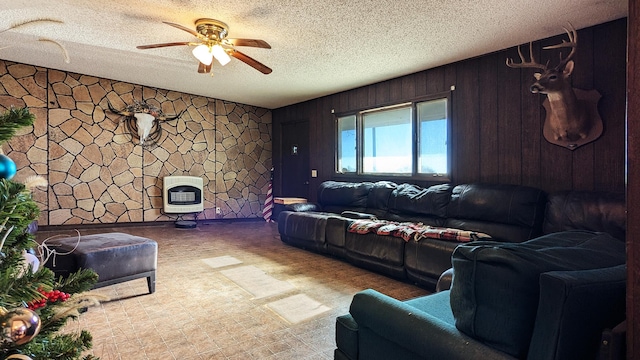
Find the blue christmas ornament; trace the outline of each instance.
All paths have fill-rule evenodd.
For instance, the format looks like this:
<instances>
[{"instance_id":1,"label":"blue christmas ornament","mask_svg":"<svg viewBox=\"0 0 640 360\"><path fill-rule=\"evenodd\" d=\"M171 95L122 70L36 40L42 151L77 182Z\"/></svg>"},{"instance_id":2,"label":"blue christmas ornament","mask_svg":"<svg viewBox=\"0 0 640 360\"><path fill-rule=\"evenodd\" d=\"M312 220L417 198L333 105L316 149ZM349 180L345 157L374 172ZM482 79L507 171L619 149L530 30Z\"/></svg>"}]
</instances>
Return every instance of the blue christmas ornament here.
<instances>
[{"instance_id":1,"label":"blue christmas ornament","mask_svg":"<svg viewBox=\"0 0 640 360\"><path fill-rule=\"evenodd\" d=\"M7 156L3 154L0 154L0 178L4 179L9 180L16 174L17 169L15 164L13 160L12 160Z\"/></svg>"}]
</instances>

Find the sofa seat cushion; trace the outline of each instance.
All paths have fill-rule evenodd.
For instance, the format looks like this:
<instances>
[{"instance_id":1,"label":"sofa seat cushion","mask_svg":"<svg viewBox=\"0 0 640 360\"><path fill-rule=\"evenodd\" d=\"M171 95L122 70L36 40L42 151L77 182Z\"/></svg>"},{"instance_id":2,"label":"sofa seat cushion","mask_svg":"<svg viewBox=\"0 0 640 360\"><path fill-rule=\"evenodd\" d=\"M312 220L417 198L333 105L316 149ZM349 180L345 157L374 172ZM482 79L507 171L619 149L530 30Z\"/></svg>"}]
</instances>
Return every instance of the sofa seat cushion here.
<instances>
[{"instance_id":1,"label":"sofa seat cushion","mask_svg":"<svg viewBox=\"0 0 640 360\"><path fill-rule=\"evenodd\" d=\"M345 236L345 243L346 257L355 265L377 271L390 276L398 278L405 278L404 261L404 255L405 239L389 236L383 236L372 233L364 234L359 234L347 232Z\"/></svg>"},{"instance_id":2,"label":"sofa seat cushion","mask_svg":"<svg viewBox=\"0 0 640 360\"><path fill-rule=\"evenodd\" d=\"M444 221L444 225L451 228L466 229L470 231L474 231L489 234L491 235L492 240L504 242L522 242L531 239L533 234L532 228L496 222L475 220L449 218ZM539 235L537 231L535 236Z\"/></svg>"},{"instance_id":3,"label":"sofa seat cushion","mask_svg":"<svg viewBox=\"0 0 640 360\"><path fill-rule=\"evenodd\" d=\"M460 243L449 241L433 239L424 239L418 242L411 241L406 244L405 249L405 266L407 273L407 277L419 284L428 286L434 288L439 277L442 273L451 267L451 255L454 250Z\"/></svg>"},{"instance_id":4,"label":"sofa seat cushion","mask_svg":"<svg viewBox=\"0 0 640 360\"><path fill-rule=\"evenodd\" d=\"M326 235L327 249L329 253L343 259L345 256L345 236L347 231L347 227L351 220L347 218L338 216L329 216L327 220L325 231Z\"/></svg>"},{"instance_id":5,"label":"sofa seat cushion","mask_svg":"<svg viewBox=\"0 0 640 360\"><path fill-rule=\"evenodd\" d=\"M451 310L449 296L451 295L447 292L442 292L442 293L423 296L404 301L408 305L420 310L431 315L448 324L453 325L455 324L455 319Z\"/></svg>"},{"instance_id":6,"label":"sofa seat cushion","mask_svg":"<svg viewBox=\"0 0 640 360\"><path fill-rule=\"evenodd\" d=\"M465 360L472 359L495 360L516 360L510 356L489 347L460 332L453 324L453 317L449 304L449 290L403 302L368 288L354 295L349 311L358 326L358 359L410 360L425 359Z\"/></svg>"},{"instance_id":7,"label":"sofa seat cushion","mask_svg":"<svg viewBox=\"0 0 640 360\"><path fill-rule=\"evenodd\" d=\"M405 242L403 239L389 236L382 236L375 234L361 234L347 233L345 246L348 252L373 258L385 263L400 266L404 265L404 246Z\"/></svg>"},{"instance_id":8,"label":"sofa seat cushion","mask_svg":"<svg viewBox=\"0 0 640 360\"><path fill-rule=\"evenodd\" d=\"M278 222L279 232L284 242L293 238L296 243L307 244L315 248L322 248L326 247L326 238L325 234L327 218L331 216L335 216L335 214L319 212L297 212L285 211L279 214Z\"/></svg>"},{"instance_id":9,"label":"sofa seat cushion","mask_svg":"<svg viewBox=\"0 0 640 360\"><path fill-rule=\"evenodd\" d=\"M453 253L452 260L455 275L451 290L451 307L456 320L456 327L461 331L495 348L520 358L526 357L533 331L540 294L539 279L541 274L551 271L596 269L625 264L625 243L607 234L587 231L567 231L547 235L521 243L477 242L458 246Z\"/></svg>"}]
</instances>

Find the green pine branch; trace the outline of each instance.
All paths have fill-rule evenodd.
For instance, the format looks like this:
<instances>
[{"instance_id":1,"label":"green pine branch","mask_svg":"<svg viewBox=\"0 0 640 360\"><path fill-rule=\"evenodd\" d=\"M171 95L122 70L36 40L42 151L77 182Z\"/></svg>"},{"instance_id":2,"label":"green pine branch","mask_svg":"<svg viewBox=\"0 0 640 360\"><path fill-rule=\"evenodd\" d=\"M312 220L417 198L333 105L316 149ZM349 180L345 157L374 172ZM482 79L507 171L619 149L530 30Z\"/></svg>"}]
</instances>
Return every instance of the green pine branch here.
<instances>
[{"instance_id":1,"label":"green pine branch","mask_svg":"<svg viewBox=\"0 0 640 360\"><path fill-rule=\"evenodd\" d=\"M84 351L89 350L92 346L92 335L83 329L79 334L61 334L45 336L39 336L19 349L16 353L23 354L29 356L33 359L52 359L69 360L80 359ZM81 358L86 360L98 359L90 355L88 355ZM56 353L55 357L51 356Z\"/></svg>"},{"instance_id":2,"label":"green pine branch","mask_svg":"<svg viewBox=\"0 0 640 360\"><path fill-rule=\"evenodd\" d=\"M46 288L52 289L54 282L53 280L54 276L50 269L42 267L36 273L32 273L20 263L16 268L20 270L0 274L0 289L2 290L0 306L10 309L24 306L24 303L34 300L42 298L42 294L37 289Z\"/></svg>"},{"instance_id":3,"label":"green pine branch","mask_svg":"<svg viewBox=\"0 0 640 360\"><path fill-rule=\"evenodd\" d=\"M32 125L35 119L35 116L29 112L28 108L16 108L12 107L0 116L0 144L8 140L15 135L16 130L22 127Z\"/></svg>"},{"instance_id":4,"label":"green pine branch","mask_svg":"<svg viewBox=\"0 0 640 360\"><path fill-rule=\"evenodd\" d=\"M27 232L28 226L39 217L39 209L32 197L30 190L22 184L4 179L0 179L0 241L3 241L0 251L0 305L8 310L25 306L30 302L44 297L38 290L49 291L56 289L72 295L79 294L79 299L90 298L92 294L81 294L90 289L97 281L97 274L91 270L82 270L64 279L56 279L53 272L43 266L33 274L31 267L25 267L24 251L36 247L33 235ZM90 333L84 330L76 334L61 334L60 331L67 321L75 318L79 315L78 308L86 305L81 302L48 302L45 306L35 310L41 321L41 328L39 334L25 344L17 346L9 343L0 343L0 360L14 354L23 354L35 360L46 359L75 360L92 360L97 358L81 354L92 347L92 339ZM26 108L18 109L12 107L0 116L0 144L10 139L20 127L31 125L35 118Z\"/></svg>"},{"instance_id":5,"label":"green pine branch","mask_svg":"<svg viewBox=\"0 0 640 360\"><path fill-rule=\"evenodd\" d=\"M70 274L67 278L63 279L59 279L56 288L64 292L72 294L77 293L81 293L89 290L96 284L98 280L98 276L96 272L90 269L81 269L75 273Z\"/></svg>"},{"instance_id":6,"label":"green pine branch","mask_svg":"<svg viewBox=\"0 0 640 360\"><path fill-rule=\"evenodd\" d=\"M31 193L27 190L23 184L4 179L0 179L0 231L4 237L5 230L12 226L14 227L4 245L15 246L16 239L24 233L29 224L38 218L39 214L39 208L32 198Z\"/></svg>"}]
</instances>

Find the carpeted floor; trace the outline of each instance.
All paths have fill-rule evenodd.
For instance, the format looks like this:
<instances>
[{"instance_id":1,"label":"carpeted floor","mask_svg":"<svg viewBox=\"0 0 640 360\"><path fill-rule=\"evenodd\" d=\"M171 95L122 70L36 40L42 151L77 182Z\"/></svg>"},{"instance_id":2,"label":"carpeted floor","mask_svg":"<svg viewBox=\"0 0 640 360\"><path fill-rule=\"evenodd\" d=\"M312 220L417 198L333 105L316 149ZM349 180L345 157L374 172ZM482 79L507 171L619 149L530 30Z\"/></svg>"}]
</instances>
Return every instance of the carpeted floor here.
<instances>
[{"instance_id":1,"label":"carpeted floor","mask_svg":"<svg viewBox=\"0 0 640 360\"><path fill-rule=\"evenodd\" d=\"M151 238L158 242L158 271L155 294L147 294L146 280L142 279L94 290L109 297L111 301L89 309L79 320L68 325L67 331L89 330L95 339L92 354L104 360L233 359L332 359L335 346L335 317L347 313L353 295L362 289L373 288L399 299L406 299L427 294L426 290L350 265L345 262L286 245L279 240L276 223L252 222L218 222L211 224L199 224L196 229L175 229L172 224L126 227L79 229L83 235L118 231ZM38 241L53 235L66 234L74 237L75 230L38 231Z\"/></svg>"}]
</instances>

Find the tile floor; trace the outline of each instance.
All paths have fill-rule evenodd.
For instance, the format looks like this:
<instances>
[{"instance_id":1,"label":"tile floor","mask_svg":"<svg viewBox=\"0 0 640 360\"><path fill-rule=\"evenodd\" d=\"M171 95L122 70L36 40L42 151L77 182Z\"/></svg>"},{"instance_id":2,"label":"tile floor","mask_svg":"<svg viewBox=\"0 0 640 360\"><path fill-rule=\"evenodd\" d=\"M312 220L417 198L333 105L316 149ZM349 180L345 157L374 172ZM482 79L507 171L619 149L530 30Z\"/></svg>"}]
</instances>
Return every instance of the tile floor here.
<instances>
[{"instance_id":1,"label":"tile floor","mask_svg":"<svg viewBox=\"0 0 640 360\"><path fill-rule=\"evenodd\" d=\"M332 359L335 346L335 317L347 313L352 296L362 289L373 288L401 300L428 294L424 289L355 267L342 261L286 245L280 241L276 225L257 221L201 223L194 229L176 229L173 224L106 228L79 228L83 235L116 231L151 238L158 242L158 264L156 290L155 294L147 294L146 280L142 279L94 290L113 299L91 308L76 321L67 324L67 330L85 329L90 331L94 339L92 354L104 360L237 359ZM220 272L238 264L214 269L203 260L227 255L241 261L243 266L250 265L257 267L273 278L293 284L293 288L281 294L257 299ZM267 305L290 296L303 294L330 309L314 317L292 325ZM50 229L38 231L38 240L60 234L75 235L75 230Z\"/></svg>"}]
</instances>

